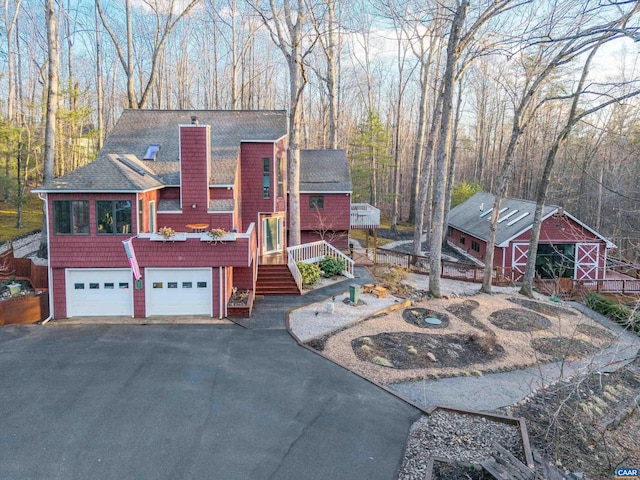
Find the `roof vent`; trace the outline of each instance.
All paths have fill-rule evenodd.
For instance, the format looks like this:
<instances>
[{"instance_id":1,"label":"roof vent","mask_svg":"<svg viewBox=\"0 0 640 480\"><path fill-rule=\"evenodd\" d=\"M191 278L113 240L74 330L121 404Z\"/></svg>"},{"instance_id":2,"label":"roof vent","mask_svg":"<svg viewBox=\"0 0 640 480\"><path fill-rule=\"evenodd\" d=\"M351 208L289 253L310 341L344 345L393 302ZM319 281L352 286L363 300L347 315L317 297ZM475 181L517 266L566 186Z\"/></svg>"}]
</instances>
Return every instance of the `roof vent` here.
<instances>
[{"instance_id":1,"label":"roof vent","mask_svg":"<svg viewBox=\"0 0 640 480\"><path fill-rule=\"evenodd\" d=\"M191 119L191 124L194 125L199 125L199 118L196 116L192 116Z\"/></svg>"}]
</instances>

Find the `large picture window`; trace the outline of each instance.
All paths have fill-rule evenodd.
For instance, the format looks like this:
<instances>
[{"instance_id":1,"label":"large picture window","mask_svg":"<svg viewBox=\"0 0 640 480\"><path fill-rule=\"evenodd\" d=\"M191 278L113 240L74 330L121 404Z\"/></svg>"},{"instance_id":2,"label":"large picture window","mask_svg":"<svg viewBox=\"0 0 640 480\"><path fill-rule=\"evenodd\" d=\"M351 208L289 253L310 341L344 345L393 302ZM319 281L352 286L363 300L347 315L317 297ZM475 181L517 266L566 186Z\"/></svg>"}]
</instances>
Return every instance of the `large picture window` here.
<instances>
[{"instance_id":1,"label":"large picture window","mask_svg":"<svg viewBox=\"0 0 640 480\"><path fill-rule=\"evenodd\" d=\"M97 234L128 234L131 232L132 214L131 201L96 201Z\"/></svg>"},{"instance_id":2,"label":"large picture window","mask_svg":"<svg viewBox=\"0 0 640 480\"><path fill-rule=\"evenodd\" d=\"M89 222L89 201L53 201L54 213L54 234L88 235L90 233Z\"/></svg>"}]
</instances>

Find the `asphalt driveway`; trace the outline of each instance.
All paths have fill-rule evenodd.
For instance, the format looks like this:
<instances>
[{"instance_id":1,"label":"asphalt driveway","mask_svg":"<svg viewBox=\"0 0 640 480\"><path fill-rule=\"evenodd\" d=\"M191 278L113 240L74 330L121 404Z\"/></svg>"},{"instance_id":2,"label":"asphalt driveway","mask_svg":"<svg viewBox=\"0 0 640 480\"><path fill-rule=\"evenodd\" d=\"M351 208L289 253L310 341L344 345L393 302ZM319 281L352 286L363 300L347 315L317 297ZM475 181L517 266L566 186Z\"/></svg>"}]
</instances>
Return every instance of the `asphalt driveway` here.
<instances>
[{"instance_id":1,"label":"asphalt driveway","mask_svg":"<svg viewBox=\"0 0 640 480\"><path fill-rule=\"evenodd\" d=\"M421 415L416 409L360 378L296 345L282 327L247 330L234 326L168 325L137 326L133 325L53 326L9 326L0 329L0 479L297 479L394 479L400 464L409 427ZM259 311L251 321L259 324Z\"/></svg>"}]
</instances>

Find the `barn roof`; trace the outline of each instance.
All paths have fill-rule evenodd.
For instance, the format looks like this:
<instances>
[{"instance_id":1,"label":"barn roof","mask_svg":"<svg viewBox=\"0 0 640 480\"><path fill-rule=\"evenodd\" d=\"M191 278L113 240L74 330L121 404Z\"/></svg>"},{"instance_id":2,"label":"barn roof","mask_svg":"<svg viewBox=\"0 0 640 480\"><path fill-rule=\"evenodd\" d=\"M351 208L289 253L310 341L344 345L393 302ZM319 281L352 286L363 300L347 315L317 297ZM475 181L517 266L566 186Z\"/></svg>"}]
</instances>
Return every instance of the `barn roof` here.
<instances>
[{"instance_id":1,"label":"barn roof","mask_svg":"<svg viewBox=\"0 0 640 480\"><path fill-rule=\"evenodd\" d=\"M489 193L481 192L476 194L450 211L448 217L448 225L481 240L486 241L489 235L489 224L495 195ZM503 198L501 205L496 234L496 247L506 247L510 241L527 231L532 227L536 203L532 201L510 198ZM607 243L607 248L615 247L613 243L597 232L576 218L566 212L562 212L567 216ZM543 220L561 210L560 206L550 205L545 205L543 212Z\"/></svg>"}]
</instances>

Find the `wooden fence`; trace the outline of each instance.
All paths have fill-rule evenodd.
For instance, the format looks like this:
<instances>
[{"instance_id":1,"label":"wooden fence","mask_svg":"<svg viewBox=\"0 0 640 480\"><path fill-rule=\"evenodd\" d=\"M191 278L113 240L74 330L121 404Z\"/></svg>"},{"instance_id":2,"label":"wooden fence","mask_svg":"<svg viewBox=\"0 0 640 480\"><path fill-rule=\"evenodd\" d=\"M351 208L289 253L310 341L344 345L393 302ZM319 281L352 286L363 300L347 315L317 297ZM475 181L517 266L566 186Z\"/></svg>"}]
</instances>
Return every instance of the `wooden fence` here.
<instances>
[{"instance_id":1,"label":"wooden fence","mask_svg":"<svg viewBox=\"0 0 640 480\"><path fill-rule=\"evenodd\" d=\"M28 258L16 258L12 255L14 250L10 249L0 254L0 267L2 267L2 274L6 276L14 275L19 278L28 279L34 289L48 289L48 267L34 264L32 260Z\"/></svg>"},{"instance_id":2,"label":"wooden fence","mask_svg":"<svg viewBox=\"0 0 640 480\"><path fill-rule=\"evenodd\" d=\"M558 279L546 280L536 279L535 284L539 290L548 294L570 296L574 293L584 292L613 293L640 295L640 279L620 279L585 281L584 280ZM376 264L391 265L407 269L415 273L424 274L429 274L429 257L415 255L403 252L379 248L376 250L370 249L367 253L368 258ZM441 261L441 278L451 279L476 283L483 283L484 267L476 265L449 261ZM509 268L494 268L492 274L492 284L499 286L514 285L521 282L522 274Z\"/></svg>"},{"instance_id":3,"label":"wooden fence","mask_svg":"<svg viewBox=\"0 0 640 480\"><path fill-rule=\"evenodd\" d=\"M368 256L374 263L395 266L407 269L415 273L424 274L429 274L430 270L429 261L429 257L411 254L394 250L390 250L382 248L378 248L375 252L373 249L368 252ZM484 267L475 265L449 261L445 260L441 262L441 278L453 279L463 281L478 283L483 283ZM512 285L519 274L508 269L494 268L492 275L492 284L497 285Z\"/></svg>"}]
</instances>

